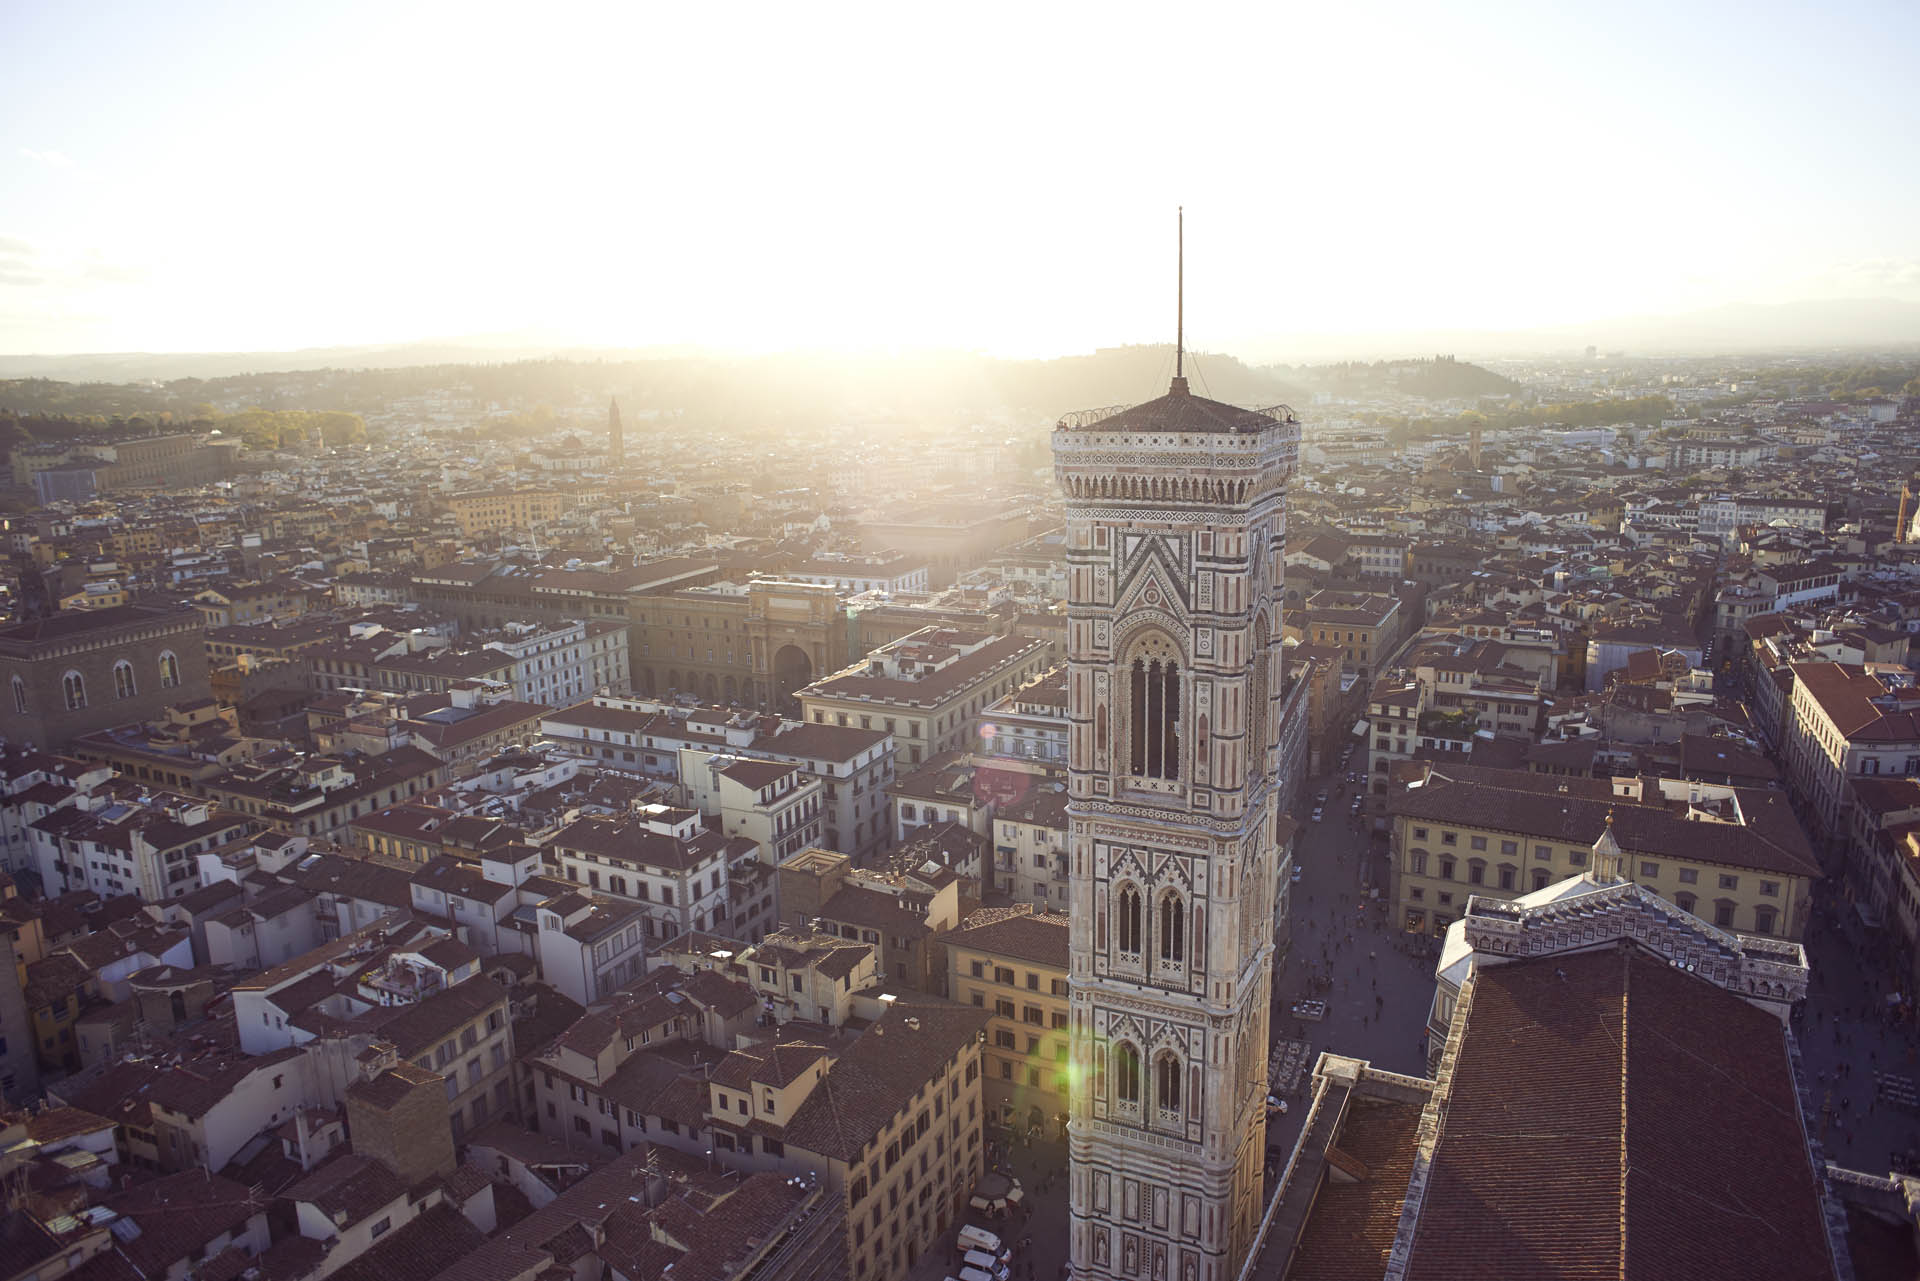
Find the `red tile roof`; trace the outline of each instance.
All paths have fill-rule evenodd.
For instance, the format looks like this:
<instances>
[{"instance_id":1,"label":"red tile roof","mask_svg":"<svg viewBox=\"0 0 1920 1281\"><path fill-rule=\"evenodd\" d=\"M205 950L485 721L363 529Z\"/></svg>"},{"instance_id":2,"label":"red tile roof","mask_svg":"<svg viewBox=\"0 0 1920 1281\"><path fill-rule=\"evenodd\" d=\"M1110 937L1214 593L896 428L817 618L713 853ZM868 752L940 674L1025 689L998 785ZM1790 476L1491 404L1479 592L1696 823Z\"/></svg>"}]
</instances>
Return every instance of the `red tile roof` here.
<instances>
[{"instance_id":1,"label":"red tile roof","mask_svg":"<svg viewBox=\"0 0 1920 1281\"><path fill-rule=\"evenodd\" d=\"M1549 1278L1687 1277L1691 1281L1780 1281L1835 1276L1783 1025L1774 1016L1631 945L1482 968L1473 981L1457 1061L1435 1091L1440 1128L1411 1246L1408 1281Z\"/></svg>"}]
</instances>

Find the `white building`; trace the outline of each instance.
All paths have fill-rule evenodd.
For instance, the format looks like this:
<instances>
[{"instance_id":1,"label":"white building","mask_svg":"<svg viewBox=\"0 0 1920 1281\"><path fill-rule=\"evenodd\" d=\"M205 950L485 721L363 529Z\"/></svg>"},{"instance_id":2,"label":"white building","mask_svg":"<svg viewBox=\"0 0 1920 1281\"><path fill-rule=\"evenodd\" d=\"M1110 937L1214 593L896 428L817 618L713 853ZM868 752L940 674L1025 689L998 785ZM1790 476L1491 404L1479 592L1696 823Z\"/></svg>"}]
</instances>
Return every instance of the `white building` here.
<instances>
[{"instance_id":1,"label":"white building","mask_svg":"<svg viewBox=\"0 0 1920 1281\"><path fill-rule=\"evenodd\" d=\"M699 810L647 805L628 821L583 817L561 829L545 848L547 860L557 865L566 879L636 908L650 939L663 940L691 931L727 934L728 839L704 826Z\"/></svg>"},{"instance_id":2,"label":"white building","mask_svg":"<svg viewBox=\"0 0 1920 1281\"><path fill-rule=\"evenodd\" d=\"M625 692L630 681L627 624L608 620L574 621L551 627L533 623L509 623L503 630L506 635L489 638L485 647L512 656L516 661L509 677L514 700L563 707L602 692Z\"/></svg>"}]
</instances>

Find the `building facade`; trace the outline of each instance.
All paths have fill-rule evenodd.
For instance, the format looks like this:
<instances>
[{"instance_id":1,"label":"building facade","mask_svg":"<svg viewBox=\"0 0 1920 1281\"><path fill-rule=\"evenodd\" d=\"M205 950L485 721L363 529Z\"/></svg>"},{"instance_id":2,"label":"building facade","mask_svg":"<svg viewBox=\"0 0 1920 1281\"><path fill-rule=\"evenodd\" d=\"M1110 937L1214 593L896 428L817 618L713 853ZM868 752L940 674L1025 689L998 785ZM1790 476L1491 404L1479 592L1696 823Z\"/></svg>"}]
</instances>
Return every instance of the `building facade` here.
<instances>
[{"instance_id":1,"label":"building facade","mask_svg":"<svg viewBox=\"0 0 1920 1281\"><path fill-rule=\"evenodd\" d=\"M945 937L949 967L949 990L954 1000L992 1012L985 1052L984 1102L987 1115L1000 1124L1025 1128L1039 1125L1052 1137L1067 1114L1070 1099L1068 978L1069 922L1067 915L1023 906L979 909Z\"/></svg>"},{"instance_id":2,"label":"building facade","mask_svg":"<svg viewBox=\"0 0 1920 1281\"><path fill-rule=\"evenodd\" d=\"M66 613L0 628L0 683L8 687L0 697L0 734L7 742L47 749L61 748L82 734L132 722L158 720L167 706L208 699L210 692L204 625L198 610L136 604L105 609Z\"/></svg>"},{"instance_id":3,"label":"building facade","mask_svg":"<svg viewBox=\"0 0 1920 1281\"><path fill-rule=\"evenodd\" d=\"M1282 667L1280 612L1285 550L1285 487L1297 456L1298 424L1285 408L1255 412L1192 396L1178 375L1168 395L1135 408L1068 416L1053 431L1056 474L1064 491L1068 542L1070 985L1072 1068L1087 1085L1071 1103L1070 1257L1076 1278L1159 1277L1215 1281L1237 1275L1257 1229L1265 1138L1264 1107L1274 897Z\"/></svg>"},{"instance_id":4,"label":"building facade","mask_svg":"<svg viewBox=\"0 0 1920 1281\"><path fill-rule=\"evenodd\" d=\"M970 750L976 738L976 716L997 700L1027 685L1045 669L1045 644L1019 636L965 631L930 626L870 653L858 663L797 691L804 719L812 723L885 730L893 736L904 767L913 767L943 751Z\"/></svg>"}]
</instances>

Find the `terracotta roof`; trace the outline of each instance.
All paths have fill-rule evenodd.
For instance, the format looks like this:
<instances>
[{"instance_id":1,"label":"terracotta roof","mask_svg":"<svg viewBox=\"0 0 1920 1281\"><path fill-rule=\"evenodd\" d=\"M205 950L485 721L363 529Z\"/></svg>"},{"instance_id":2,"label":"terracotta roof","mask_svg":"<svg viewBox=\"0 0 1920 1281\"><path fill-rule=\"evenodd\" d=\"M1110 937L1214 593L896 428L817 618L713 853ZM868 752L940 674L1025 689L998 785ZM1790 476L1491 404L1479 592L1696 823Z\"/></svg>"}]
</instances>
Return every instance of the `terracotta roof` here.
<instances>
[{"instance_id":1,"label":"terracotta roof","mask_svg":"<svg viewBox=\"0 0 1920 1281\"><path fill-rule=\"evenodd\" d=\"M198 1170L192 1170L133 1185L107 1198L105 1204L138 1225L138 1235L117 1236L119 1250L143 1276L166 1276L174 1265L188 1261L210 1242L224 1233L240 1230L252 1215L264 1213L266 1204L236 1182Z\"/></svg>"},{"instance_id":2,"label":"terracotta roof","mask_svg":"<svg viewBox=\"0 0 1920 1281\"><path fill-rule=\"evenodd\" d=\"M433 1206L395 1232L374 1244L372 1248L330 1275L331 1281L419 1281L454 1265L485 1242L487 1236L452 1205L443 1203Z\"/></svg>"},{"instance_id":3,"label":"terracotta roof","mask_svg":"<svg viewBox=\"0 0 1920 1281\"><path fill-rule=\"evenodd\" d=\"M1012 907L982 908L970 914L957 929L945 935L942 941L950 948L976 949L1065 971L1068 963L1070 917L1063 913L1035 913L1030 905L1023 904Z\"/></svg>"},{"instance_id":4,"label":"terracotta roof","mask_svg":"<svg viewBox=\"0 0 1920 1281\"><path fill-rule=\"evenodd\" d=\"M1417 1131L1423 1110L1422 1102L1355 1096L1334 1142L1348 1169L1360 1176L1352 1182L1329 1177L1320 1184L1287 1273L1288 1281L1379 1281L1397 1229L1414 1164Z\"/></svg>"},{"instance_id":5,"label":"terracotta roof","mask_svg":"<svg viewBox=\"0 0 1920 1281\"><path fill-rule=\"evenodd\" d=\"M1422 785L1389 793L1389 813L1435 823L1510 832L1522 837L1590 847L1613 816L1615 837L1629 854L1655 854L1688 862L1749 869L1783 875L1817 878L1822 874L1784 791L1734 788L1745 823L1688 820L1669 806L1580 794L1604 782L1462 766L1435 767Z\"/></svg>"},{"instance_id":6,"label":"terracotta roof","mask_svg":"<svg viewBox=\"0 0 1920 1281\"><path fill-rule=\"evenodd\" d=\"M1818 703L1840 735L1849 739L1898 742L1920 740L1920 695L1911 690L1892 692L1858 665L1834 663L1797 663L1790 665L1794 679Z\"/></svg>"},{"instance_id":7,"label":"terracotta roof","mask_svg":"<svg viewBox=\"0 0 1920 1281\"><path fill-rule=\"evenodd\" d=\"M1481 968L1473 979L1457 1061L1439 1083L1432 1105L1440 1129L1411 1245L1408 1281L1669 1276L1699 1281L1757 1281L1835 1276L1784 1026L1773 1015L1630 944Z\"/></svg>"},{"instance_id":8,"label":"terracotta roof","mask_svg":"<svg viewBox=\"0 0 1920 1281\"><path fill-rule=\"evenodd\" d=\"M911 1102L945 1065L983 1034L991 1015L985 1010L941 1000L903 994L890 1011L848 1048L794 1114L787 1127L787 1145L847 1161L855 1159L880 1128Z\"/></svg>"}]
</instances>

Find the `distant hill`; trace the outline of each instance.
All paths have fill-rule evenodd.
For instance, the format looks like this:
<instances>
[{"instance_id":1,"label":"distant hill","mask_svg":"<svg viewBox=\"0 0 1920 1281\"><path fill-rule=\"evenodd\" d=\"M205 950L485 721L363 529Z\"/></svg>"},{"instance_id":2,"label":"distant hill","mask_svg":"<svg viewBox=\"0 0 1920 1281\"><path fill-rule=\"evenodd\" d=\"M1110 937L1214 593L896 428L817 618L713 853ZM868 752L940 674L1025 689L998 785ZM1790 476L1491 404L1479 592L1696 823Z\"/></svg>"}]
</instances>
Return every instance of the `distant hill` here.
<instances>
[{"instance_id":1,"label":"distant hill","mask_svg":"<svg viewBox=\"0 0 1920 1281\"><path fill-rule=\"evenodd\" d=\"M1383 360L1370 363L1348 362L1301 367L1275 367L1275 374L1301 383L1315 390L1342 394L1397 393L1436 400L1458 399L1511 393L1520 389L1517 382L1471 363L1448 356L1437 356L1430 359Z\"/></svg>"},{"instance_id":2,"label":"distant hill","mask_svg":"<svg viewBox=\"0 0 1920 1281\"><path fill-rule=\"evenodd\" d=\"M114 417L171 414L175 419L205 417L232 407L369 412L396 398L444 389L465 397L475 421L491 412L588 405L599 407L616 395L626 411L709 427L825 426L852 421L937 424L969 419L1037 424L1075 410L1148 400L1165 392L1175 363L1171 346L1136 346L1050 360L1007 360L966 353L855 356L790 354L731 358L691 356L521 360L394 367L336 367L173 379L166 382L68 382L40 377L0 381L0 409L19 413ZM1261 406L1304 399L1302 387L1224 355L1189 354L1188 370L1195 393L1234 403Z\"/></svg>"}]
</instances>

